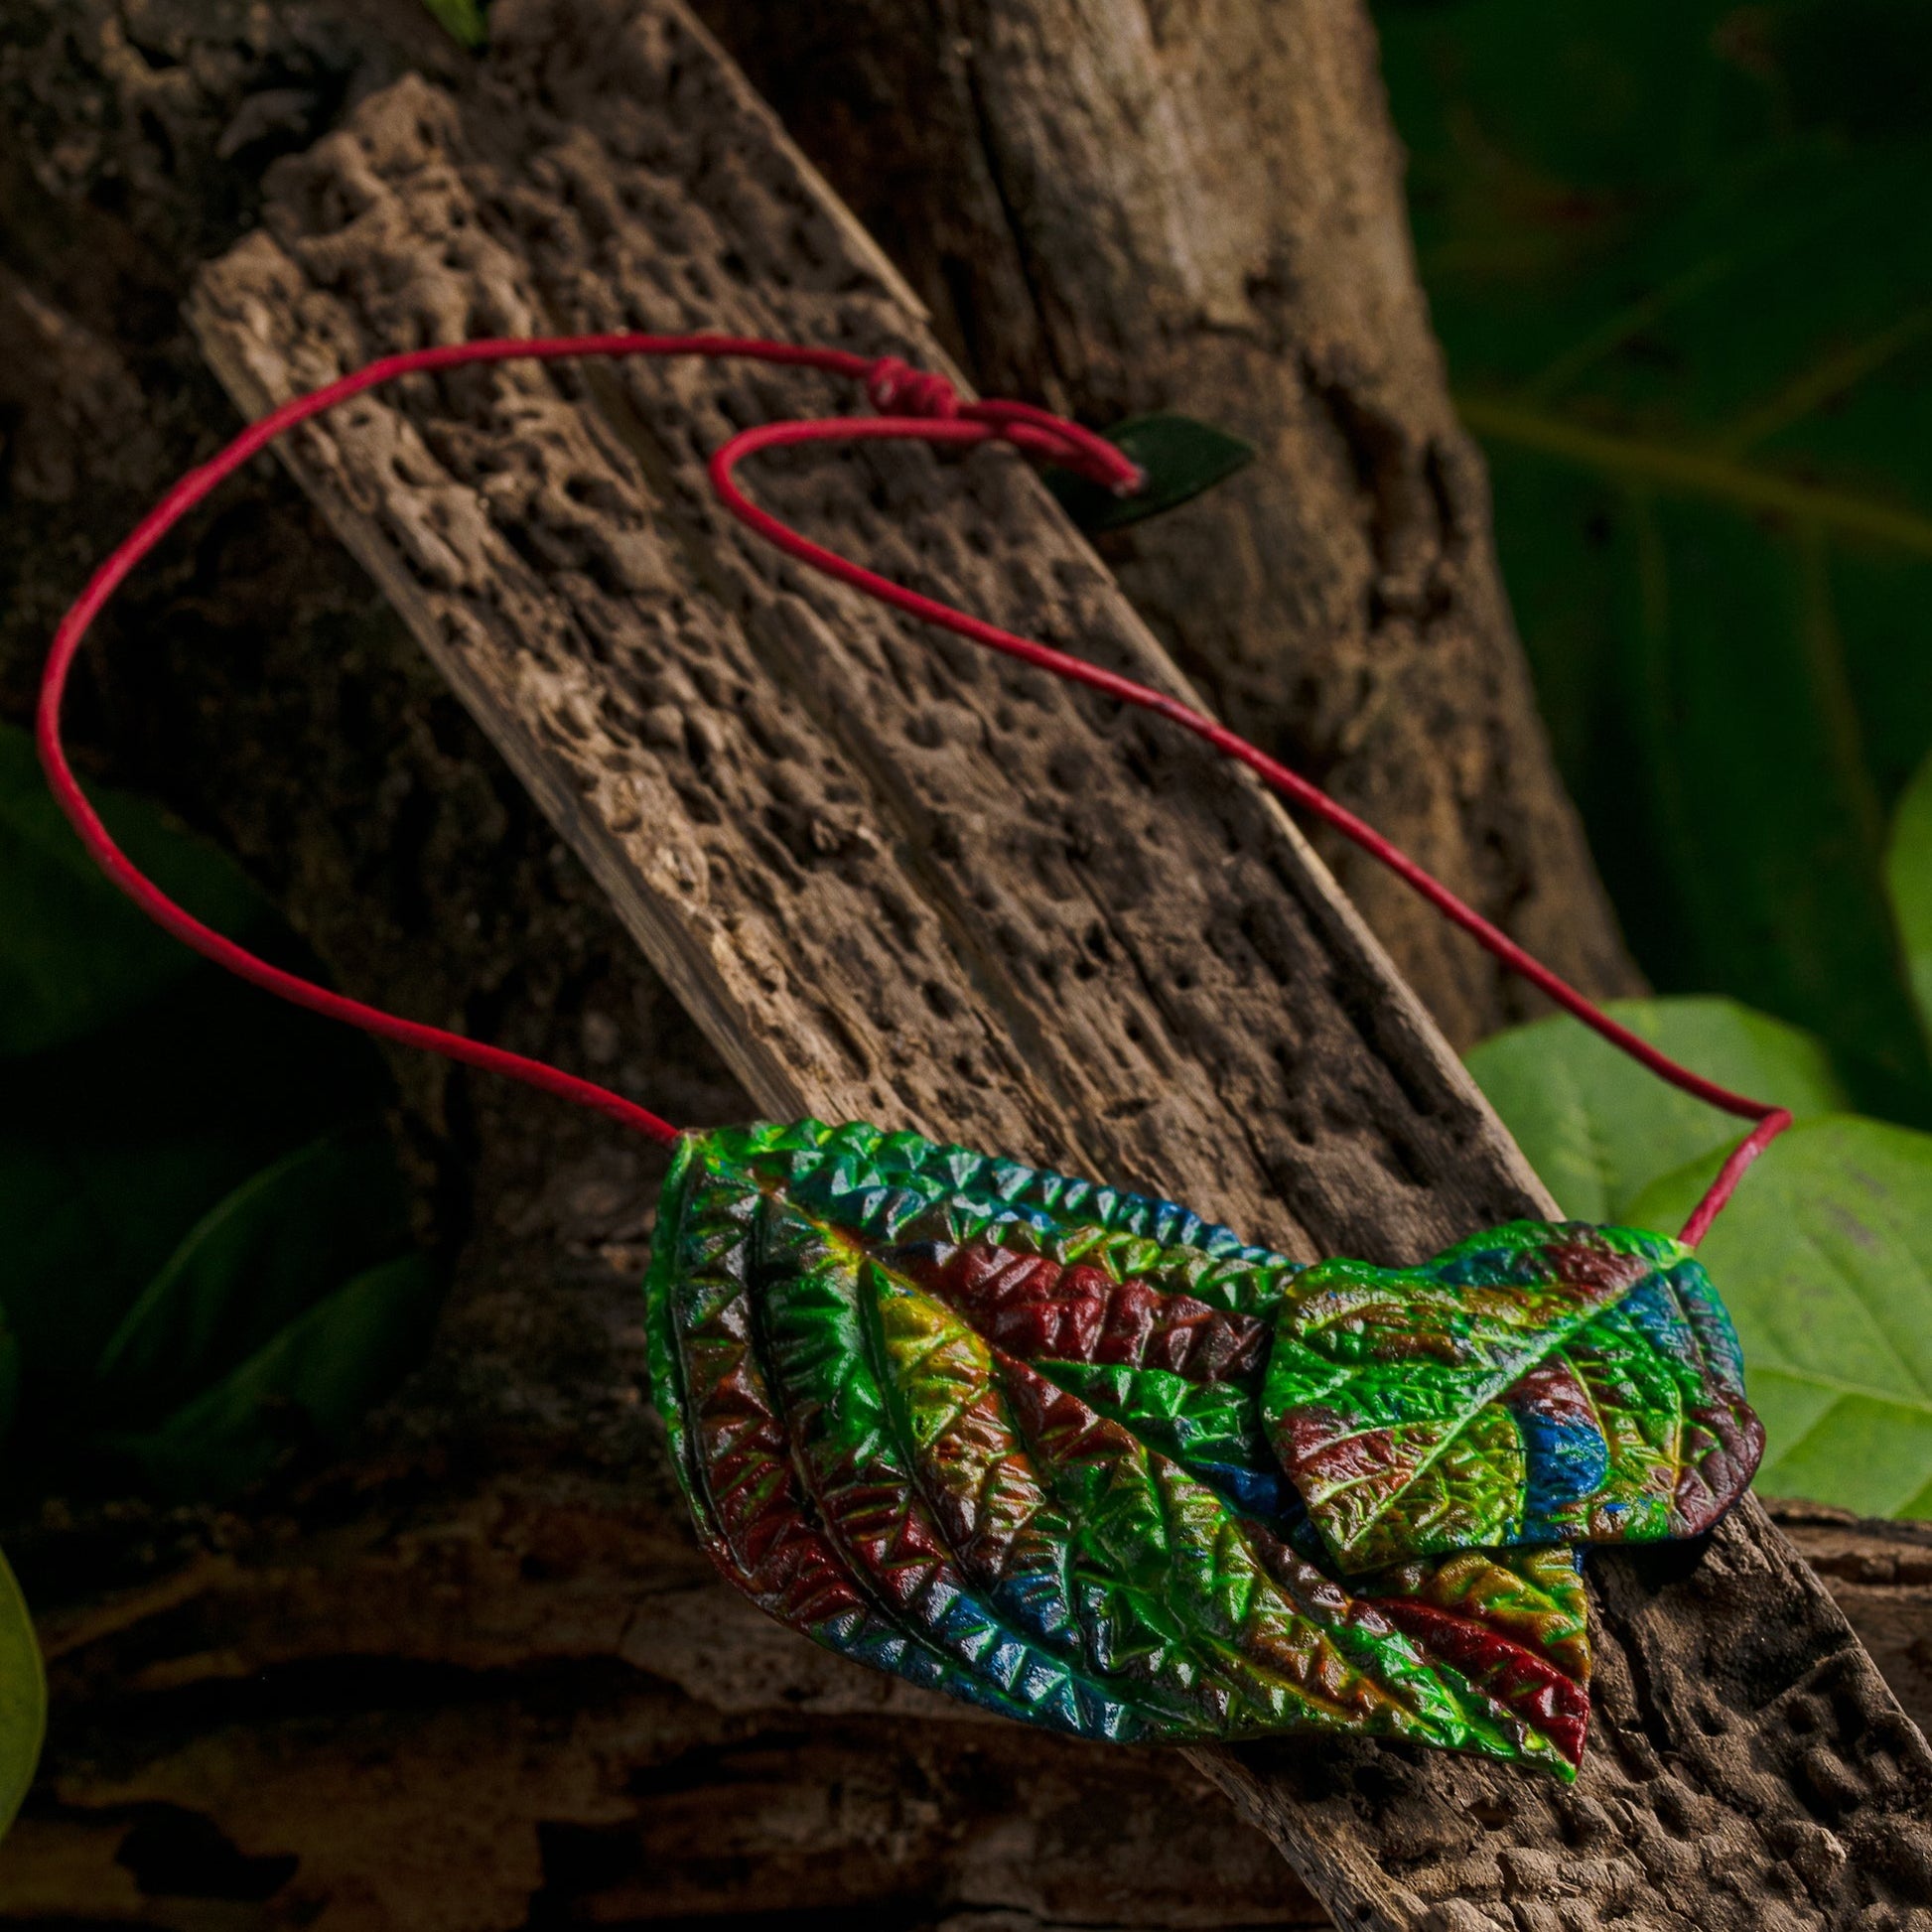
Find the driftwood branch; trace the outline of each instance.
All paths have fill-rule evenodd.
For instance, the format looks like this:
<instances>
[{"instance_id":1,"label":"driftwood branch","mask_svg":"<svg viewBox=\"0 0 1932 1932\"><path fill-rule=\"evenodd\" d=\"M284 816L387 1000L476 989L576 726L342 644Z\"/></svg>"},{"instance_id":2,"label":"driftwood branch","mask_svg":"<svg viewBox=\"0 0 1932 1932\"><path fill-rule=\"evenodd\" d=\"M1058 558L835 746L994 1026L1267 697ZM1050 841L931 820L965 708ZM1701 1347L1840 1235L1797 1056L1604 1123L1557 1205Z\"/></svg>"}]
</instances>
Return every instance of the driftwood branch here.
<instances>
[{"instance_id":1,"label":"driftwood branch","mask_svg":"<svg viewBox=\"0 0 1932 1932\"><path fill-rule=\"evenodd\" d=\"M748 549L706 499L701 455L733 422L800 406L799 384L637 365L609 376L487 371L361 407L297 444L295 470L526 780L763 1107L898 1120L1169 1189L1292 1249L1409 1256L1543 1198L1447 1050L1278 810L1242 780L1073 695L922 637ZM936 355L906 292L687 15L660 4L505 7L487 84L467 103L412 81L379 96L274 182L264 230L204 278L195 317L212 362L251 410L404 341L529 328L727 328ZM1751 1503L1701 1549L1595 1562L1598 1735L1583 1782L1568 1794L1473 1764L1367 1747L1289 1745L1197 1753L1340 1919L1380 1925L1837 1922L1932 1903L1931 1757L1823 1588ZM950 469L911 455L772 471L773 507L946 596L1173 686L1176 674L1031 480L1010 463Z\"/></svg>"}]
</instances>

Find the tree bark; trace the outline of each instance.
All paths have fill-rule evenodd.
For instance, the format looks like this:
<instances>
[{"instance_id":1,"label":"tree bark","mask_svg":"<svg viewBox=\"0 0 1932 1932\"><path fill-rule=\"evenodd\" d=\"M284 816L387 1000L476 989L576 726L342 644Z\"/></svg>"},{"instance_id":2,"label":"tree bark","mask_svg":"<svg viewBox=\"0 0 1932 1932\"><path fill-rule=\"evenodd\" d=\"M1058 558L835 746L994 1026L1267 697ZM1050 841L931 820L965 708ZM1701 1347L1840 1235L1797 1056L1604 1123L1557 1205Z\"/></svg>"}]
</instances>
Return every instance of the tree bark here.
<instances>
[{"instance_id":1,"label":"tree bark","mask_svg":"<svg viewBox=\"0 0 1932 1932\"><path fill-rule=\"evenodd\" d=\"M699 10L929 307L939 335L986 391L1027 395L1101 426L1141 412L1175 409L1238 430L1263 452L1255 468L1184 510L1110 537L1099 546L1129 597L1223 718L1328 787L1559 971L1598 997L1642 991L1551 758L1495 566L1480 455L1454 418L1416 273L1373 34L1359 0L1198 0L1192 5L1093 6L1074 0L699 0ZM1317 835L1322 856L1457 1048L1536 1009L1536 998L1350 847Z\"/></svg>"}]
</instances>

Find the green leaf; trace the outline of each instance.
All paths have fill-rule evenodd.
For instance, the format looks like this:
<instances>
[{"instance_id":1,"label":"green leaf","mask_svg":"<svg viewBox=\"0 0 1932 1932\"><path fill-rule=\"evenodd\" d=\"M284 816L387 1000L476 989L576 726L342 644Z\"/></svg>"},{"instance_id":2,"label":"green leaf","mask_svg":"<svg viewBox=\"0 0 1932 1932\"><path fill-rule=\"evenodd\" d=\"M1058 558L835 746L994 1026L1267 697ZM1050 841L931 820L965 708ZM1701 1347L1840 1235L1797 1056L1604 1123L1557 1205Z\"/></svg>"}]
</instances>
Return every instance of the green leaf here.
<instances>
[{"instance_id":1,"label":"green leaf","mask_svg":"<svg viewBox=\"0 0 1932 1932\"><path fill-rule=\"evenodd\" d=\"M1425 1264L1393 1269L1337 1258L1311 1267L1295 1283L1278 1315L1261 1406L1278 1456L1336 1563L1350 1577L1414 1559L1485 1547L1655 1541L1701 1534L1742 1493L1757 1462L1763 1435L1742 1398L1741 1363L1725 1313L1696 1258L1667 1235L1576 1223L1519 1222L1473 1235Z\"/></svg>"},{"instance_id":2,"label":"green leaf","mask_svg":"<svg viewBox=\"0 0 1932 1932\"><path fill-rule=\"evenodd\" d=\"M204 1216L131 1307L102 1351L96 1374L98 1407L125 1428L159 1417L253 1354L349 1274L398 1248L407 1239L407 1206L391 1151L381 1137L328 1137L279 1161L241 1185Z\"/></svg>"},{"instance_id":3,"label":"green leaf","mask_svg":"<svg viewBox=\"0 0 1932 1932\"><path fill-rule=\"evenodd\" d=\"M1766 1493L1799 1496L1874 1515L1932 1515L1932 1136L1853 1116L1830 1116L1802 1123L1777 1140L1752 1169L1701 1246L1701 1257L1725 1298L1743 1346L1749 1394L1765 1425L1768 1446L1758 1484ZM1713 1157L1659 1182L1634 1204L1631 1217L1655 1226L1676 1226L1709 1183L1718 1162Z\"/></svg>"},{"instance_id":4,"label":"green leaf","mask_svg":"<svg viewBox=\"0 0 1932 1932\"><path fill-rule=\"evenodd\" d=\"M200 963L193 952L155 926L101 875L53 800L26 732L0 726L0 903L32 912L0 919L0 1055L19 1055L53 1048L124 1016L192 973ZM99 788L90 794L110 832L140 869L205 922L229 933L243 934L264 918L266 903L233 864L207 844L185 833L152 803Z\"/></svg>"},{"instance_id":5,"label":"green leaf","mask_svg":"<svg viewBox=\"0 0 1932 1932\"><path fill-rule=\"evenodd\" d=\"M365 1270L310 1307L222 1380L176 1411L154 1432L105 1436L103 1446L132 1459L155 1488L178 1499L224 1499L266 1475L289 1449L312 1444L338 1447L368 1408L388 1394L423 1357L441 1296L437 1272L426 1256L410 1253Z\"/></svg>"},{"instance_id":6,"label":"green leaf","mask_svg":"<svg viewBox=\"0 0 1932 1932\"><path fill-rule=\"evenodd\" d=\"M1886 856L1886 880L1893 915L1921 1025L1928 1042L1932 1044L1932 758L1926 758L1897 806Z\"/></svg>"},{"instance_id":7,"label":"green leaf","mask_svg":"<svg viewBox=\"0 0 1932 1932\"><path fill-rule=\"evenodd\" d=\"M29 1608L10 1569L0 1556L0 1836L10 1827L31 1785L38 1761L46 1727L47 1694L41 1659Z\"/></svg>"},{"instance_id":8,"label":"green leaf","mask_svg":"<svg viewBox=\"0 0 1932 1932\"><path fill-rule=\"evenodd\" d=\"M1650 1183L1710 1151L1732 1144L1744 1130L1735 1119L1682 1092L1565 1014L1493 1035L1465 1055L1469 1070L1567 1215L1593 1223L1624 1222L1630 1204ZM1675 1059L1726 1088L1788 1108L1798 1117L1846 1109L1848 1100L1821 1044L1811 1035L1725 999L1688 997L1610 1002L1610 1015Z\"/></svg>"},{"instance_id":9,"label":"green leaf","mask_svg":"<svg viewBox=\"0 0 1932 1932\"><path fill-rule=\"evenodd\" d=\"M123 1435L149 1429L269 1347L308 1308L407 1240L405 1201L390 1150L369 1131L315 1142L318 1131L366 1113L385 1091L380 1062L365 1042L238 985L157 930L101 879L48 795L24 734L0 729L0 890L14 918L0 922L0 1053L10 1054L6 1118L0 1122L0 1429L20 1397L18 1468L81 1450L105 1421ZM263 903L226 860L171 827L151 805L107 795L97 802L134 861L208 922L235 932L274 925ZM351 1362L331 1372L383 1377L392 1348L382 1342L368 1367ZM207 1470L232 1479L216 1457Z\"/></svg>"},{"instance_id":10,"label":"green leaf","mask_svg":"<svg viewBox=\"0 0 1932 1932\"><path fill-rule=\"evenodd\" d=\"M1146 473L1146 484L1131 495L1117 495L1073 472L1049 467L1044 474L1048 485L1072 519L1089 535L1115 530L1178 506L1230 477L1255 459L1255 446L1224 431L1180 415L1157 414L1124 420L1104 434Z\"/></svg>"},{"instance_id":11,"label":"green leaf","mask_svg":"<svg viewBox=\"0 0 1932 1932\"><path fill-rule=\"evenodd\" d=\"M486 45L487 33L483 0L423 0L424 5L446 32L462 46L472 51L480 51Z\"/></svg>"},{"instance_id":12,"label":"green leaf","mask_svg":"<svg viewBox=\"0 0 1932 1932\"><path fill-rule=\"evenodd\" d=\"M1932 1079L1894 948L1880 878L1886 813L1932 737L1932 651L1922 646L1923 612L1932 601L1932 228L1898 219L1932 196L1932 119L1895 104L1932 62L1932 13L1916 0L1803 0L1752 10L1729 0L1629 0L1619 7L1552 7L1543 0L1446 0L1380 9L1390 98L1407 147L1419 259L1460 406L1490 455L1499 551L1558 756L1638 957L1655 984L1674 991L1717 986L1820 1035L1863 1107L1932 1120Z\"/></svg>"},{"instance_id":13,"label":"green leaf","mask_svg":"<svg viewBox=\"0 0 1932 1932\"><path fill-rule=\"evenodd\" d=\"M335 1124L367 1116L384 1094L383 1067L366 1042L204 967L116 1024L67 1046L9 1064L0 1128L0 1298L22 1349L22 1412L63 1430L87 1400L100 1352L132 1302L202 1215L263 1166Z\"/></svg>"},{"instance_id":14,"label":"green leaf","mask_svg":"<svg viewBox=\"0 0 1932 1932\"><path fill-rule=\"evenodd\" d=\"M1335 1580L1293 1497L1258 1482L1268 1455L1257 1403L1271 1319L1300 1270L1179 1206L900 1134L810 1122L694 1134L681 1141L660 1207L645 1309L654 1393L702 1539L728 1578L773 1615L844 1654L1012 1717L1080 1735L1153 1741L1325 1730L1406 1738L1538 1764L1565 1776L1582 1748L1587 1661L1574 1564L1473 1553L1379 1580L1375 1615Z\"/></svg>"}]
</instances>

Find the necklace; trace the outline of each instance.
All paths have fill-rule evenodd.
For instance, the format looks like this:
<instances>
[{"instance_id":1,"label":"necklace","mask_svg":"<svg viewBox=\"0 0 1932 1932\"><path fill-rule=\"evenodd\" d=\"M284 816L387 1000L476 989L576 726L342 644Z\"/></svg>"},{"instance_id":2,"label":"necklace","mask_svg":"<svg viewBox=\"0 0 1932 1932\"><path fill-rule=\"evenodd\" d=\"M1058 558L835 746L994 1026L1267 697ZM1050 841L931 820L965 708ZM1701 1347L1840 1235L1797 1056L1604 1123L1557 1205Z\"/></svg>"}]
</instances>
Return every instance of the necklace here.
<instances>
[{"instance_id":1,"label":"necklace","mask_svg":"<svg viewBox=\"0 0 1932 1932\"><path fill-rule=\"evenodd\" d=\"M588 1106L672 1148L645 1288L652 1391L700 1538L726 1577L773 1616L843 1654L1010 1717L1087 1737L1158 1743L1327 1729L1466 1750L1576 1776L1589 1714L1585 1548L1700 1535L1745 1490L1763 1448L1728 1316L1694 1251L1748 1167L1791 1116L1702 1079L1611 1020L1341 806L1245 741L1175 699L897 586L782 524L744 495L735 467L759 450L814 442L911 440L964 450L998 439L1125 495L1146 481L1105 439L1021 402L962 402L944 378L844 351L718 337L627 335L455 344L384 358L274 411L177 483L98 570L58 629L39 698L38 744L54 794L106 874L164 928L244 979L317 1012ZM1412 1268L1289 1260L1172 1203L873 1125L805 1123L684 1132L621 1095L541 1063L360 1005L258 960L167 899L116 848L74 780L58 730L66 680L88 626L127 575L186 511L281 433L383 381L473 362L639 354L738 357L815 369L863 382L877 414L753 427L714 454L710 478L734 515L796 559L902 611L1189 730L1362 847L1558 1004L1679 1088L1754 1123L1679 1235L1529 1220L1477 1233Z\"/></svg>"}]
</instances>

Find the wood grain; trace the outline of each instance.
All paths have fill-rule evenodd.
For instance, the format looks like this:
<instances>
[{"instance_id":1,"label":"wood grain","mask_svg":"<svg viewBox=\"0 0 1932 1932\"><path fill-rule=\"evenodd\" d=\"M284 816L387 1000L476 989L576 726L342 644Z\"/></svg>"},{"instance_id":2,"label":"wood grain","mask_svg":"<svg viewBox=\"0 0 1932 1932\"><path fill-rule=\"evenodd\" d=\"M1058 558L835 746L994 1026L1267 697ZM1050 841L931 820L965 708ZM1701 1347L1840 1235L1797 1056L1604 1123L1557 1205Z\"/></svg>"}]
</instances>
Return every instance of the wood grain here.
<instances>
[{"instance_id":1,"label":"wood grain","mask_svg":"<svg viewBox=\"0 0 1932 1932\"><path fill-rule=\"evenodd\" d=\"M638 365L604 373L482 370L359 403L296 443L291 466L562 830L762 1108L896 1120L1170 1190L1291 1250L1407 1257L1543 1197L1432 1028L1281 813L1252 787L1137 721L904 627L749 547L709 504L701 459L732 426L840 400L795 378ZM488 80L469 99L404 80L270 178L264 228L203 277L192 317L214 367L251 412L388 347L529 329L716 327L935 356L902 287L703 34L671 0L529 0L497 9ZM1600 1712L1586 1777L1572 1793L1471 1764L1365 1747L1289 1745L1198 1754L1343 1923L1397 1927L1903 1924L1932 1904L1932 1759L1826 1593L1752 1504L1702 1549L1594 1563ZM1176 674L1030 476L1008 458L951 466L904 454L769 467L759 486L774 509L933 592L1176 689Z\"/></svg>"},{"instance_id":2,"label":"wood grain","mask_svg":"<svg viewBox=\"0 0 1932 1932\"><path fill-rule=\"evenodd\" d=\"M1100 547L1131 601L1227 722L1318 779L1560 972L1598 998L1642 991L1554 764L1495 564L1484 465L1453 411L1409 239L1401 154L1384 97L1369 10L1362 0L1191 0L1188 6L1110 7L1049 0L695 0L699 12L932 309L935 330L986 389L1042 400L1094 424L1173 408L1237 429L1264 453L1259 465L1185 509L1107 538ZM1536 996L1341 840L1316 843L1449 1038L1460 1047L1542 1007Z\"/></svg>"}]
</instances>

